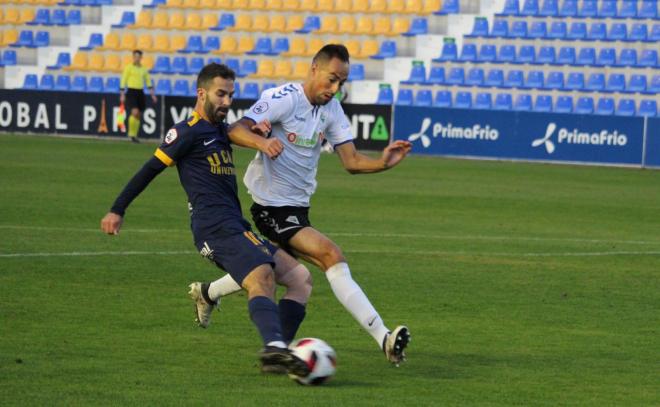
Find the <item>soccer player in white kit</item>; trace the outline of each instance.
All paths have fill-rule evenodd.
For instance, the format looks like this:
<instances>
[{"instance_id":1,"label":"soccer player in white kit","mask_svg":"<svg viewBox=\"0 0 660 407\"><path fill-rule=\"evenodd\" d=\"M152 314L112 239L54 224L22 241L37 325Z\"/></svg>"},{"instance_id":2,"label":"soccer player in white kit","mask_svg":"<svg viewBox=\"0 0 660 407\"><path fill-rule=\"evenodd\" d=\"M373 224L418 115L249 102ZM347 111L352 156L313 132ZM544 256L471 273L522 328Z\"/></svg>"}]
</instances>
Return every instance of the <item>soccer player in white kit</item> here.
<instances>
[{"instance_id":1,"label":"soccer player in white kit","mask_svg":"<svg viewBox=\"0 0 660 407\"><path fill-rule=\"evenodd\" d=\"M308 216L311 195L315 192L317 167L323 139L327 140L335 149L345 169L351 173L375 173L395 167L408 153L412 145L406 141L395 141L384 149L380 158L373 158L356 152L350 125L338 100L334 97L348 77L349 67L349 53L343 45L330 44L323 47L314 58L306 81L302 84L291 83L264 91L260 98L237 124L251 129L256 123L271 124L270 137L277 137L286 146L277 160L271 160L259 152L249 165L243 180L254 202L251 210L254 222L261 233L289 252L314 264L324 271L336 297L355 319L376 341L391 362L397 365L406 359L404 351L410 339L408 327L401 325L390 331L384 324L381 318L360 287L352 278L348 264L338 245L322 233L311 226ZM228 275L213 284L223 287L224 295L241 288ZM297 308L304 316L304 306L296 303L283 306Z\"/></svg>"}]
</instances>

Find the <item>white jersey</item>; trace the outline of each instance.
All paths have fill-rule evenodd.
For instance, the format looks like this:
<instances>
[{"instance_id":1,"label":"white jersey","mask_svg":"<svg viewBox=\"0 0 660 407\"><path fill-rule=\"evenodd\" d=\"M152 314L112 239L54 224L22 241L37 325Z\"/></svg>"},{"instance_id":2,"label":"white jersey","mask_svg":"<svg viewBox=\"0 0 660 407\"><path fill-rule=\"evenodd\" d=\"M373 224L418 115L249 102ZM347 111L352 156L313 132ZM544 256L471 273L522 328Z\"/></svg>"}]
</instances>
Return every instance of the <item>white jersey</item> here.
<instances>
[{"instance_id":1,"label":"white jersey","mask_svg":"<svg viewBox=\"0 0 660 407\"><path fill-rule=\"evenodd\" d=\"M260 99L244 115L258 123L268 119L272 125L271 137L277 137L285 146L280 156L273 160L259 152L249 165L244 178L244 182L255 203L265 206L309 206L311 196L315 191L317 166L321 151L321 145L324 138L334 146L352 141L353 137L350 124L338 100L333 99L325 105L317 106L311 104L304 93L302 85L290 83L276 88L269 89L263 92Z\"/></svg>"}]
</instances>

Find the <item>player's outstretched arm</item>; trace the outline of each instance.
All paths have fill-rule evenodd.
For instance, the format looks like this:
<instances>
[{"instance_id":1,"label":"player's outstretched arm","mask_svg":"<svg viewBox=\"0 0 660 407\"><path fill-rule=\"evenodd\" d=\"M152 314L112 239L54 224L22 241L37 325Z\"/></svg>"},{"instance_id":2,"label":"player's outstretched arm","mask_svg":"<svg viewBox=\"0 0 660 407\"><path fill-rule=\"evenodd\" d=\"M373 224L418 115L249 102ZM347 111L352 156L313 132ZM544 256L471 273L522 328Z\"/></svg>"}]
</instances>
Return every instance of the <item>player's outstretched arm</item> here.
<instances>
[{"instance_id":1,"label":"player's outstretched arm","mask_svg":"<svg viewBox=\"0 0 660 407\"><path fill-rule=\"evenodd\" d=\"M384 149L380 158L375 158L359 153L355 148L354 143L345 143L338 146L335 149L341 160L342 164L347 171L353 174L370 173L380 172L392 168L401 162L409 152L411 148L411 143L407 141L397 140L390 144Z\"/></svg>"},{"instance_id":2,"label":"player's outstretched arm","mask_svg":"<svg viewBox=\"0 0 660 407\"><path fill-rule=\"evenodd\" d=\"M232 143L240 146L255 149L262 152L272 159L277 158L281 153L284 147L282 143L276 138L266 138L271 129L269 121L263 121L259 123L255 123L249 119L243 118L231 125L228 132L229 138Z\"/></svg>"}]
</instances>

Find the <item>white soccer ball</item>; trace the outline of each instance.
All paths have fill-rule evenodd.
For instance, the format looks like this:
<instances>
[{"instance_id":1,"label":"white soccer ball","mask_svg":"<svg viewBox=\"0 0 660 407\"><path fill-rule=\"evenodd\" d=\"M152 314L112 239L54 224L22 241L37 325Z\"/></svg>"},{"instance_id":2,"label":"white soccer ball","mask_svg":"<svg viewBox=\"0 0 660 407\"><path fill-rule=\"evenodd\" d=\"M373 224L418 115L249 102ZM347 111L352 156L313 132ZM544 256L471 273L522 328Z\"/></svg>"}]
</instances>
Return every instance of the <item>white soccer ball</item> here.
<instances>
[{"instance_id":1,"label":"white soccer ball","mask_svg":"<svg viewBox=\"0 0 660 407\"><path fill-rule=\"evenodd\" d=\"M295 355L306 362L310 369L310 373L306 377L302 377L290 374L291 378L300 384L307 385L319 385L325 382L333 376L336 370L336 354L333 348L321 339L313 338L303 338L291 343L290 348Z\"/></svg>"}]
</instances>

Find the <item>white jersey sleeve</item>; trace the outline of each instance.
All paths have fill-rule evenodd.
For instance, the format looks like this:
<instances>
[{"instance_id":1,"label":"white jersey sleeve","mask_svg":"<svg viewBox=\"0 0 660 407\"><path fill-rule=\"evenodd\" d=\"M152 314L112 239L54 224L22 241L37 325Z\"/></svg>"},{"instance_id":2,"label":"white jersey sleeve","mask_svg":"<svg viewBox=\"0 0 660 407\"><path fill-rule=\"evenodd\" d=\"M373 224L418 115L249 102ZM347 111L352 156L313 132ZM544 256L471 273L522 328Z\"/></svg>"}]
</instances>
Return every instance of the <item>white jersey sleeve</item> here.
<instances>
[{"instance_id":1,"label":"white jersey sleeve","mask_svg":"<svg viewBox=\"0 0 660 407\"><path fill-rule=\"evenodd\" d=\"M338 100L334 99L329 103L329 110L332 116L327 127L325 136L328 141L333 147L352 141L354 138L352 131L351 125Z\"/></svg>"},{"instance_id":2,"label":"white jersey sleeve","mask_svg":"<svg viewBox=\"0 0 660 407\"><path fill-rule=\"evenodd\" d=\"M282 121L292 114L294 107L293 99L287 94L296 91L292 84L283 87L267 90L263 92L259 100L246 112L244 116L258 123L267 119L270 123L277 123Z\"/></svg>"}]
</instances>

